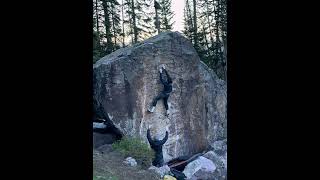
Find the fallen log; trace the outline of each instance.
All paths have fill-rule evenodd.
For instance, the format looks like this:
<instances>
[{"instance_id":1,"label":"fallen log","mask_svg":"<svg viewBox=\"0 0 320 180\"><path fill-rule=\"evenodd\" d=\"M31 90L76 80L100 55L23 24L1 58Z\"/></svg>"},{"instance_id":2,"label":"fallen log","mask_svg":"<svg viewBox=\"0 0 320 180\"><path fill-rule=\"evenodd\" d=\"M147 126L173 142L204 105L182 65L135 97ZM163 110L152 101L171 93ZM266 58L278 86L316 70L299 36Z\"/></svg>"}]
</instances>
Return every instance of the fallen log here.
<instances>
[{"instance_id":1,"label":"fallen log","mask_svg":"<svg viewBox=\"0 0 320 180\"><path fill-rule=\"evenodd\" d=\"M184 169L184 168L186 165L200 156L204 154L203 153L200 153L196 154L190 157L191 156L185 156L179 157L168 162L167 165L171 168L180 169Z\"/></svg>"}]
</instances>

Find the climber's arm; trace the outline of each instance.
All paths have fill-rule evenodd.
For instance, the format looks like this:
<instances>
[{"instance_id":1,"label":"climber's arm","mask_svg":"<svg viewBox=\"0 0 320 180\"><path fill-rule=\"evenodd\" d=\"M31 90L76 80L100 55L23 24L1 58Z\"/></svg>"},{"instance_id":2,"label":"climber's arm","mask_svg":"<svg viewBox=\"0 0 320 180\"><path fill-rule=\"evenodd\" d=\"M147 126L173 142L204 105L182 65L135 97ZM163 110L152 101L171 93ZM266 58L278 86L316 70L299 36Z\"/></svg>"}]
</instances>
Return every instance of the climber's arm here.
<instances>
[{"instance_id":1,"label":"climber's arm","mask_svg":"<svg viewBox=\"0 0 320 180\"><path fill-rule=\"evenodd\" d=\"M160 79L161 83L165 85L165 81L163 79L162 75L162 71L160 71Z\"/></svg>"},{"instance_id":2,"label":"climber's arm","mask_svg":"<svg viewBox=\"0 0 320 180\"><path fill-rule=\"evenodd\" d=\"M164 139L162 141L161 139L161 144L163 144L167 141L168 137L168 131L166 131L166 134Z\"/></svg>"},{"instance_id":3,"label":"climber's arm","mask_svg":"<svg viewBox=\"0 0 320 180\"><path fill-rule=\"evenodd\" d=\"M163 69L168 79L172 79L171 78L168 73L166 69Z\"/></svg>"},{"instance_id":4,"label":"climber's arm","mask_svg":"<svg viewBox=\"0 0 320 180\"><path fill-rule=\"evenodd\" d=\"M166 69L163 69L167 77L168 84L169 83L173 82L172 81L172 80L168 73Z\"/></svg>"},{"instance_id":5,"label":"climber's arm","mask_svg":"<svg viewBox=\"0 0 320 180\"><path fill-rule=\"evenodd\" d=\"M153 142L151 138L150 131L150 129L148 129L147 132L147 138L151 146L152 143L153 145Z\"/></svg>"}]
</instances>

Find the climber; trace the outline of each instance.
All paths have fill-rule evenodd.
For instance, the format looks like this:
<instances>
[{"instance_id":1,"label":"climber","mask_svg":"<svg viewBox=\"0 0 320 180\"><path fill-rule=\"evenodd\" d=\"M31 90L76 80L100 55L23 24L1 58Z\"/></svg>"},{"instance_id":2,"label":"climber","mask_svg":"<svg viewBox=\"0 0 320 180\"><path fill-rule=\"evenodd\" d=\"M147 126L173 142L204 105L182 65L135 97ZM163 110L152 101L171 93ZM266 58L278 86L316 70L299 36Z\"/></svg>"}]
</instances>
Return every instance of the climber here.
<instances>
[{"instance_id":1,"label":"climber","mask_svg":"<svg viewBox=\"0 0 320 180\"><path fill-rule=\"evenodd\" d=\"M147 138L151 147L155 152L155 157L152 163L153 166L159 167L163 166L164 161L163 159L163 155L162 148L163 144L167 141L168 137L168 131L166 131L166 135L165 135L164 139L161 140L155 139L153 141L150 135L150 129L148 129L147 132Z\"/></svg>"},{"instance_id":2,"label":"climber","mask_svg":"<svg viewBox=\"0 0 320 180\"><path fill-rule=\"evenodd\" d=\"M150 109L149 107L148 110L149 112L153 112L157 103L158 100L163 99L164 104L166 111L166 116L170 115L169 114L168 109L168 100L169 96L172 91L172 80L167 71L166 70L164 65L163 64L159 71L160 73L160 80L164 87L163 91L155 98L154 99L152 103L152 108ZM165 81L162 77L162 69L165 72L167 77L167 81Z\"/></svg>"}]
</instances>

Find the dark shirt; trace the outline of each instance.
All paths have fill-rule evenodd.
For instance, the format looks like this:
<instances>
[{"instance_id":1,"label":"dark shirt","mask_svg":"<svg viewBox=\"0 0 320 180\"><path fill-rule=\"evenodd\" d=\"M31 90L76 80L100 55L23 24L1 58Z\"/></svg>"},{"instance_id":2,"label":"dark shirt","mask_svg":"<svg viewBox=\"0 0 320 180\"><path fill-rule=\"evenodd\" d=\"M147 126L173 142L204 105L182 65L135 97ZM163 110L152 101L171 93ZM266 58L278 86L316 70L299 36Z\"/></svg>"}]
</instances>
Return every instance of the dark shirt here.
<instances>
[{"instance_id":1,"label":"dark shirt","mask_svg":"<svg viewBox=\"0 0 320 180\"><path fill-rule=\"evenodd\" d=\"M166 94L170 94L168 93L172 92L172 82L171 78L165 69L164 68L164 72L165 72L167 77L167 81L165 81L162 77L162 73L160 73L160 80L164 86L163 92Z\"/></svg>"}]
</instances>

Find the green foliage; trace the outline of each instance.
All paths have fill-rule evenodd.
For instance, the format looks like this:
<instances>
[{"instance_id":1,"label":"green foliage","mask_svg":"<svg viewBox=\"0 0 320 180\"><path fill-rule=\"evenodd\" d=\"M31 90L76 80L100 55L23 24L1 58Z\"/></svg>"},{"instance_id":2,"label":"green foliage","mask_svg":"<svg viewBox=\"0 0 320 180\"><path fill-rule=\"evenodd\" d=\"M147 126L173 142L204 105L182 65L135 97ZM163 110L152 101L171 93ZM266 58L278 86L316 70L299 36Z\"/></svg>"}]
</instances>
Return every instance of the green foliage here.
<instances>
[{"instance_id":1,"label":"green foliage","mask_svg":"<svg viewBox=\"0 0 320 180\"><path fill-rule=\"evenodd\" d=\"M93 63L97 62L97 61L103 57L104 57L105 52L104 54L102 51L98 50L93 50Z\"/></svg>"},{"instance_id":2,"label":"green foliage","mask_svg":"<svg viewBox=\"0 0 320 180\"><path fill-rule=\"evenodd\" d=\"M227 64L226 49L224 42L226 42L227 30L227 13L226 0L196 0L197 8L196 12L191 7L194 7L194 1L189 0L185 0L184 17L184 29L183 33L193 44L201 60L209 66L222 79L226 80L226 68ZM196 14L196 23L194 18L195 12Z\"/></svg>"},{"instance_id":3,"label":"green foliage","mask_svg":"<svg viewBox=\"0 0 320 180\"><path fill-rule=\"evenodd\" d=\"M166 30L171 30L173 29L172 25L173 27L172 17L173 19L174 14L171 9L172 0L159 0L159 3L161 7L160 15L160 19L161 23L160 22L161 28L161 30L168 31Z\"/></svg>"},{"instance_id":4,"label":"green foliage","mask_svg":"<svg viewBox=\"0 0 320 180\"><path fill-rule=\"evenodd\" d=\"M93 55L93 63L94 63L98 60L106 55L106 52L102 50L104 49L103 45L100 44L100 38L98 37L98 33L95 31L93 31L93 53L92 51Z\"/></svg>"},{"instance_id":5,"label":"green foliage","mask_svg":"<svg viewBox=\"0 0 320 180\"><path fill-rule=\"evenodd\" d=\"M125 137L111 145L116 150L120 152L126 156L130 156L136 159L137 162L142 164L145 168L146 167L150 166L151 163L153 158L154 158L154 152L153 150L149 148L148 144L144 143L141 139L130 137Z\"/></svg>"}]
</instances>

